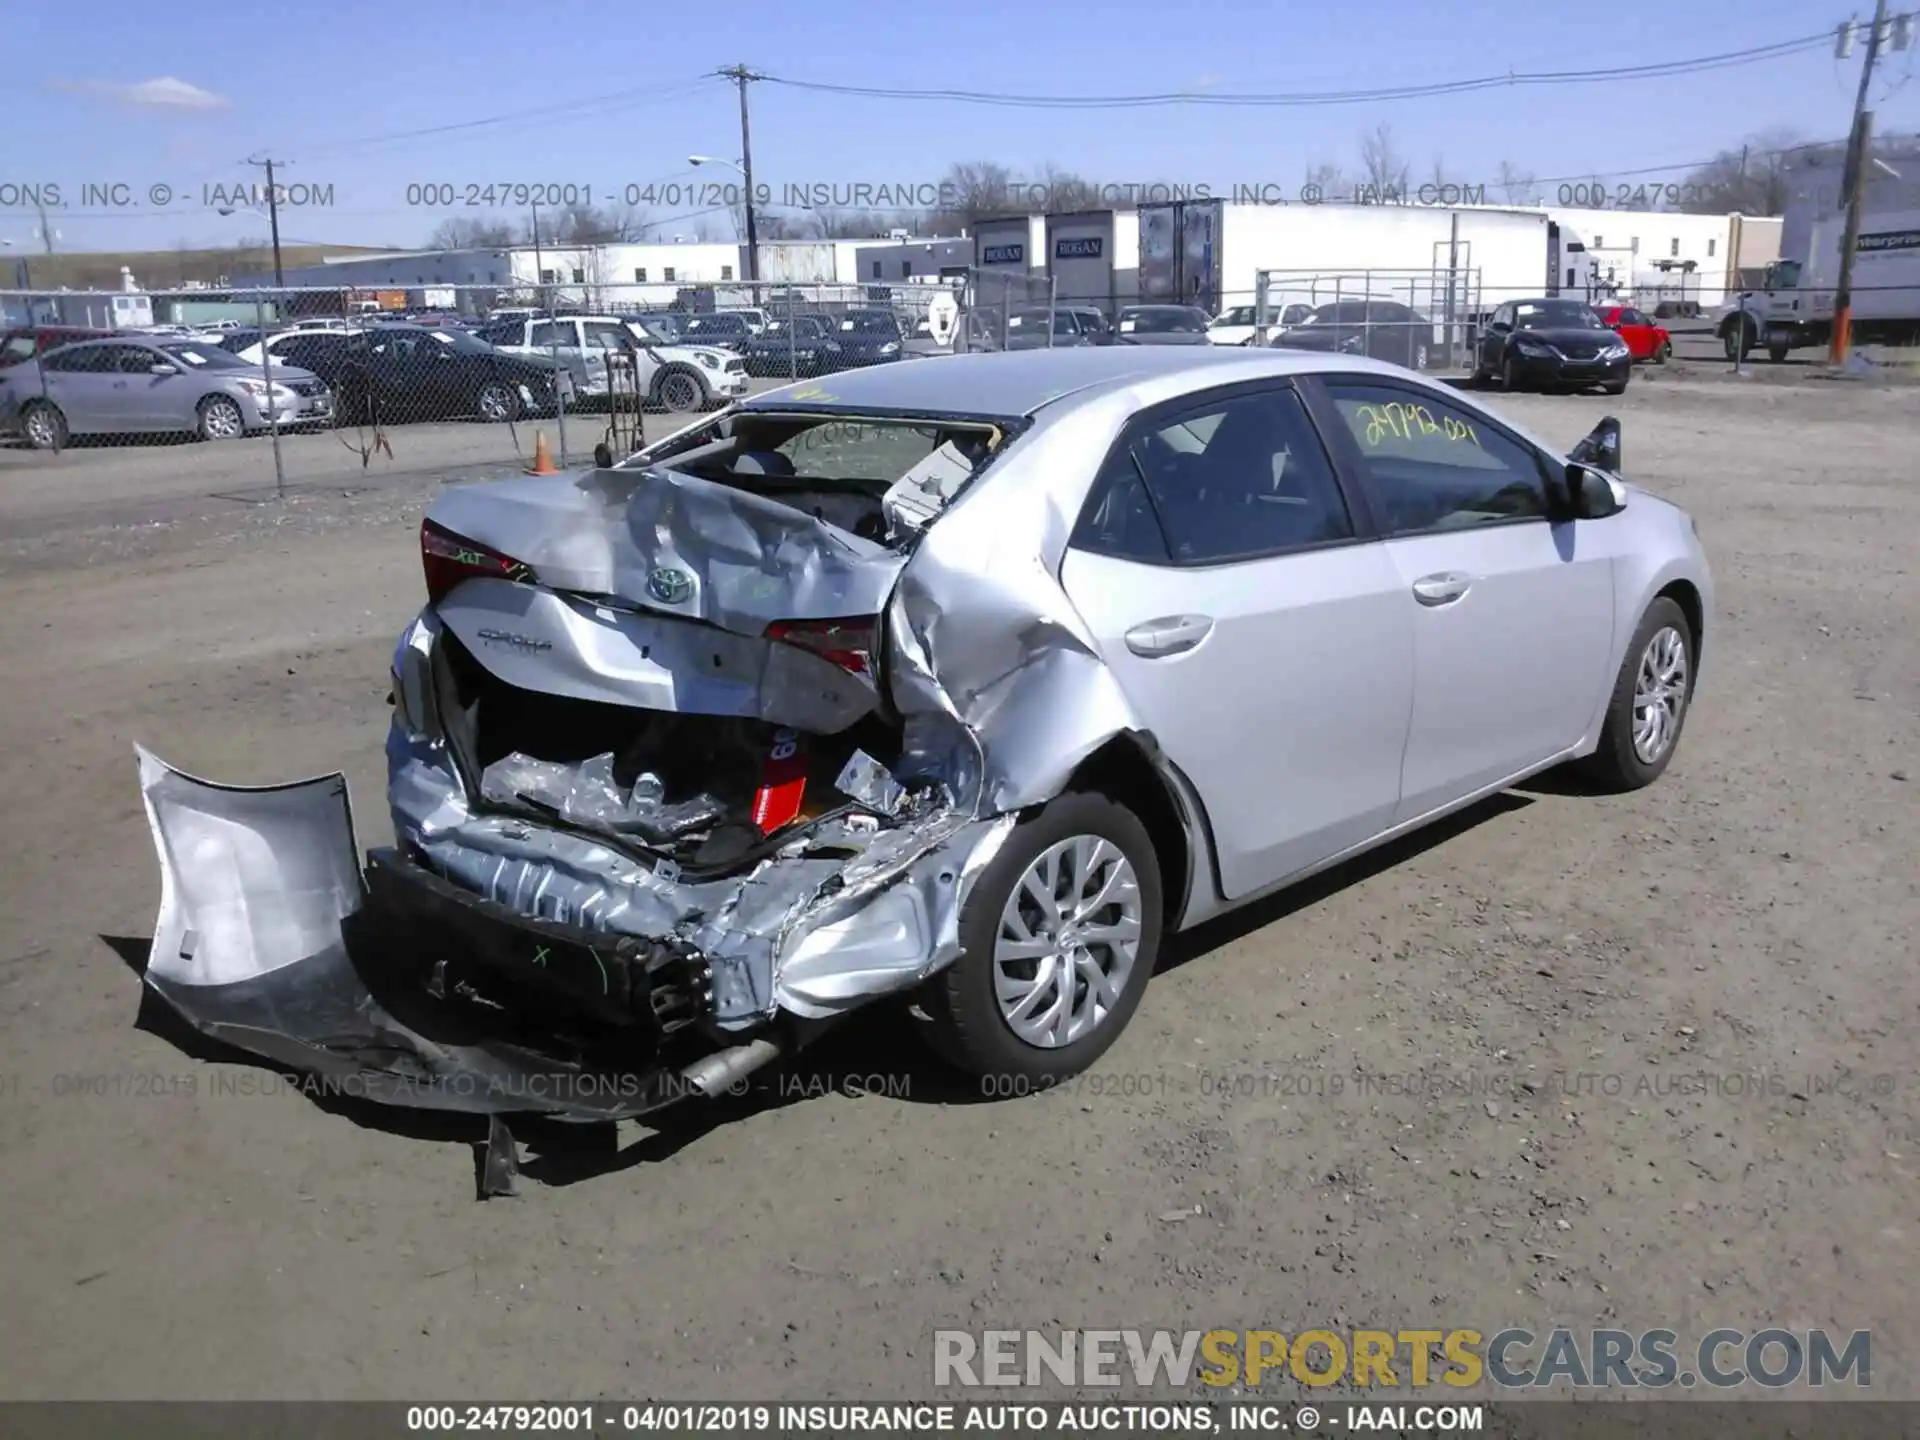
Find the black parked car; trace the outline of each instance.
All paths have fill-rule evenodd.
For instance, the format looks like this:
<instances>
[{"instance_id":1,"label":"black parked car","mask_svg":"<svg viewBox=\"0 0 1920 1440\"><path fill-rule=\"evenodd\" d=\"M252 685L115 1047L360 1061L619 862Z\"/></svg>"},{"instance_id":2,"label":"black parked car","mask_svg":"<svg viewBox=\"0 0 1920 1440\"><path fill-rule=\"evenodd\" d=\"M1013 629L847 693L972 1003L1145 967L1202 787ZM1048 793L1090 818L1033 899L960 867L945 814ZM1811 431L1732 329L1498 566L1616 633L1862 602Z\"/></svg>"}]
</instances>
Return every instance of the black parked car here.
<instances>
[{"instance_id":1,"label":"black parked car","mask_svg":"<svg viewBox=\"0 0 1920 1440\"><path fill-rule=\"evenodd\" d=\"M745 316L733 313L694 313L684 317L675 340L680 344L713 347L742 352L754 334Z\"/></svg>"},{"instance_id":2,"label":"black parked car","mask_svg":"<svg viewBox=\"0 0 1920 1440\"><path fill-rule=\"evenodd\" d=\"M1587 303L1570 299L1541 298L1508 302L1496 308L1478 344L1473 377L1479 383L1497 376L1506 390L1555 387L1584 388L1598 385L1606 394L1623 394L1629 382L1633 362L1628 344L1601 320Z\"/></svg>"},{"instance_id":3,"label":"black parked car","mask_svg":"<svg viewBox=\"0 0 1920 1440\"><path fill-rule=\"evenodd\" d=\"M1075 309L1065 307L1034 306L1012 310L1005 315L1006 349L1011 351L1085 346L1103 342L1102 338L1089 333Z\"/></svg>"},{"instance_id":4,"label":"black parked car","mask_svg":"<svg viewBox=\"0 0 1920 1440\"><path fill-rule=\"evenodd\" d=\"M1282 330L1270 343L1272 347L1361 355L1397 364L1416 371L1428 368L1433 337L1432 320L1405 305L1388 301L1344 301L1317 307L1300 323Z\"/></svg>"},{"instance_id":5,"label":"black parked car","mask_svg":"<svg viewBox=\"0 0 1920 1440\"><path fill-rule=\"evenodd\" d=\"M507 354L463 331L397 325L375 327L351 338L354 343L340 362L335 388L342 423L398 423L469 416L499 423L553 410L557 402L557 368L549 361Z\"/></svg>"},{"instance_id":6,"label":"black parked car","mask_svg":"<svg viewBox=\"0 0 1920 1440\"><path fill-rule=\"evenodd\" d=\"M1144 305L1121 308L1117 317L1115 343L1141 345L1205 345L1211 343L1209 332L1210 318L1205 312L1194 307L1171 305Z\"/></svg>"},{"instance_id":7,"label":"black parked car","mask_svg":"<svg viewBox=\"0 0 1920 1440\"><path fill-rule=\"evenodd\" d=\"M839 347L838 368L847 368L899 361L903 356L904 338L897 318L891 310L863 309L843 312L838 318L833 334L834 341Z\"/></svg>"},{"instance_id":8,"label":"black parked car","mask_svg":"<svg viewBox=\"0 0 1920 1440\"><path fill-rule=\"evenodd\" d=\"M829 317L814 315L798 315L789 320L785 317L770 320L765 330L748 338L739 349L749 374L759 376L815 376L839 367L841 352L834 321Z\"/></svg>"}]
</instances>

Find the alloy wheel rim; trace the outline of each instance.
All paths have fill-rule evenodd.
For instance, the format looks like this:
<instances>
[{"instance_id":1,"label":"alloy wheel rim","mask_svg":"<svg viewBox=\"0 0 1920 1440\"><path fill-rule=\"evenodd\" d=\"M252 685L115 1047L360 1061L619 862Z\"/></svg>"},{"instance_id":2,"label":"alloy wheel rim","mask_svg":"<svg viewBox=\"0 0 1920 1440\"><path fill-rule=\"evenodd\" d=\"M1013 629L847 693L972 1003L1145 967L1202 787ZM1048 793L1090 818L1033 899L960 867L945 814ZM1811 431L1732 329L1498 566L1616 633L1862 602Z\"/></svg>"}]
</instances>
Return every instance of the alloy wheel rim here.
<instances>
[{"instance_id":1,"label":"alloy wheel rim","mask_svg":"<svg viewBox=\"0 0 1920 1440\"><path fill-rule=\"evenodd\" d=\"M1143 904L1135 869L1115 844L1095 835L1078 835L1051 845L1032 861L1014 887L999 917L993 956L993 980L1002 1018L1018 1039L1038 1049L1057 1049L1083 1039L1099 1028L1118 1006L1138 958L1142 932Z\"/></svg>"},{"instance_id":2,"label":"alloy wheel rim","mask_svg":"<svg viewBox=\"0 0 1920 1440\"><path fill-rule=\"evenodd\" d=\"M681 375L669 376L665 384L665 398L670 408L679 409L690 409L697 400L692 381Z\"/></svg>"},{"instance_id":3,"label":"alloy wheel rim","mask_svg":"<svg viewBox=\"0 0 1920 1440\"><path fill-rule=\"evenodd\" d=\"M36 408L28 418L28 433L32 443L41 448L51 448L54 440L55 428L50 416L42 409Z\"/></svg>"},{"instance_id":4,"label":"alloy wheel rim","mask_svg":"<svg viewBox=\"0 0 1920 1440\"><path fill-rule=\"evenodd\" d=\"M1668 753L1677 738L1688 697L1689 667L1686 642L1675 626L1664 626L1651 637L1640 659L1633 697L1633 749L1643 764L1655 764Z\"/></svg>"},{"instance_id":5,"label":"alloy wheel rim","mask_svg":"<svg viewBox=\"0 0 1920 1440\"><path fill-rule=\"evenodd\" d=\"M479 408L485 418L496 421L505 419L509 413L510 403L506 392L499 386L491 385L483 389L479 398Z\"/></svg>"},{"instance_id":6,"label":"alloy wheel rim","mask_svg":"<svg viewBox=\"0 0 1920 1440\"><path fill-rule=\"evenodd\" d=\"M232 438L240 429L240 418L238 408L227 402L215 402L209 406L206 415L206 427L209 434L215 438Z\"/></svg>"}]
</instances>

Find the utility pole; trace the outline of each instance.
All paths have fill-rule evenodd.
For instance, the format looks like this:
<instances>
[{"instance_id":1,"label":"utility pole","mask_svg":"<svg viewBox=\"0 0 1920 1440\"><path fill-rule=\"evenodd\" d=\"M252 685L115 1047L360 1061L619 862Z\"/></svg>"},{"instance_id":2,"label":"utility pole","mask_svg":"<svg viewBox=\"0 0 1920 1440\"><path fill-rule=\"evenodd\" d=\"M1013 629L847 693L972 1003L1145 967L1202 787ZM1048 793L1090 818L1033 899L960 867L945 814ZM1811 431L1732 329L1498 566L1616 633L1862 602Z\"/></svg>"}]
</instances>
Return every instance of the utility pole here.
<instances>
[{"instance_id":1,"label":"utility pole","mask_svg":"<svg viewBox=\"0 0 1920 1440\"><path fill-rule=\"evenodd\" d=\"M742 169L745 191L746 277L749 282L758 282L757 233L754 206L754 193L747 86L749 82L764 78L739 64L719 70L718 74L735 81L738 88L740 113Z\"/></svg>"},{"instance_id":2,"label":"utility pole","mask_svg":"<svg viewBox=\"0 0 1920 1440\"><path fill-rule=\"evenodd\" d=\"M277 208L277 188L274 176L275 161L271 158L250 159L249 163L264 167L265 171L276 288L284 288L284 281Z\"/></svg>"},{"instance_id":3,"label":"utility pole","mask_svg":"<svg viewBox=\"0 0 1920 1440\"><path fill-rule=\"evenodd\" d=\"M1872 116L1867 109L1871 80L1887 18L1887 0L1877 0L1868 38L1843 174L1846 211L1835 295L1829 360L1836 365L1846 360L1850 349L1853 271L1862 215Z\"/></svg>"}]
</instances>

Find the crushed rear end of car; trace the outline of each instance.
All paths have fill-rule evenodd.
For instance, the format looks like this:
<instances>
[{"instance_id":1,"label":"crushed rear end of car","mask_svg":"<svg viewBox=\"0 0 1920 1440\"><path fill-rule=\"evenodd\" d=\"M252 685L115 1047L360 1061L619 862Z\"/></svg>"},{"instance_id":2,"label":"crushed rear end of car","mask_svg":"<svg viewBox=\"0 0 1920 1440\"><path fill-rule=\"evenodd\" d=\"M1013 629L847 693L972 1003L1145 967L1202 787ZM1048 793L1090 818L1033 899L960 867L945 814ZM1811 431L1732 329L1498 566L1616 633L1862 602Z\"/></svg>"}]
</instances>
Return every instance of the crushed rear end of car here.
<instances>
[{"instance_id":1,"label":"crushed rear end of car","mask_svg":"<svg viewBox=\"0 0 1920 1440\"><path fill-rule=\"evenodd\" d=\"M718 416L651 450L674 461L449 489L430 511L420 536L429 601L396 645L386 757L393 843L360 855L342 775L249 790L198 780L142 751L141 781L164 880L148 983L193 1025L261 1056L357 1086L385 1103L487 1113L538 1111L578 1120L633 1117L690 1094L717 1094L869 1001L910 992L958 955L960 906L1027 806L1049 797L1075 763L1128 722L1091 645L1064 629L1052 578L1031 565L991 576L981 558L1000 542L993 516L956 531L944 554L933 521L1008 440L1006 428L978 419L918 421L916 451L884 485L790 480L770 442L828 428L816 417L756 417L747 439ZM1034 535L1066 523L1035 512Z\"/></svg>"}]
</instances>

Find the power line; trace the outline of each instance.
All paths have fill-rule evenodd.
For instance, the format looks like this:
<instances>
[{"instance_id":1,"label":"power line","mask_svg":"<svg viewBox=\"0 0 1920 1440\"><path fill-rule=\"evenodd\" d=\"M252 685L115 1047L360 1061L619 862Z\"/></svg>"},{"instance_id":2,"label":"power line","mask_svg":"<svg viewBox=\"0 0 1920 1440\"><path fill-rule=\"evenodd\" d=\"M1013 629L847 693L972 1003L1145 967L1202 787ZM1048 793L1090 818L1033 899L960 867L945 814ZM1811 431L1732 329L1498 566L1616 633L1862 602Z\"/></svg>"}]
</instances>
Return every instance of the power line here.
<instances>
[{"instance_id":1,"label":"power line","mask_svg":"<svg viewBox=\"0 0 1920 1440\"><path fill-rule=\"evenodd\" d=\"M709 85L713 77L703 74L663 88L656 84L478 118L462 122L353 138L301 147L303 155L320 155L433 138L530 120L571 115L599 114L677 99Z\"/></svg>"},{"instance_id":2,"label":"power line","mask_svg":"<svg viewBox=\"0 0 1920 1440\"><path fill-rule=\"evenodd\" d=\"M1758 62L1822 48L1831 43L1831 30L1815 34L1702 57L1604 69L1505 73L1460 80L1362 90L1249 94L1222 94L1190 91L1100 96L1031 95L950 89L901 89L840 84L764 74L759 79L789 88L869 98L942 101L1019 108L1068 109L1116 109L1184 105L1271 107L1303 107L1381 102L1525 86L1576 85L1679 76Z\"/></svg>"}]
</instances>

